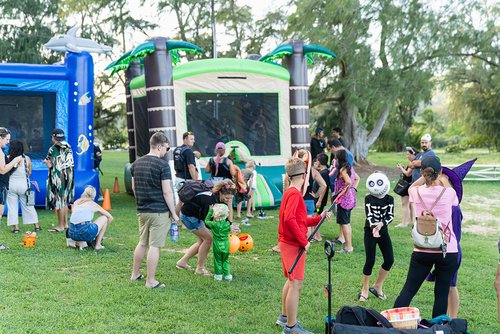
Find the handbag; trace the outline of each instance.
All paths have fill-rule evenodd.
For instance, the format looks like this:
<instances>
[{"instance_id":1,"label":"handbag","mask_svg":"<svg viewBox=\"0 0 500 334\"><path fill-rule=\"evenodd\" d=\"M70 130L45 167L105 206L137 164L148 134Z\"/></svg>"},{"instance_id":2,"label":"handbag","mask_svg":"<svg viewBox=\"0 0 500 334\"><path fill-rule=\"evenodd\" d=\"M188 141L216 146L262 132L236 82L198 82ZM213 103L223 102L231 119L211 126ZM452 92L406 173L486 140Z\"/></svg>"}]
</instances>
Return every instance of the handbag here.
<instances>
[{"instance_id":1,"label":"handbag","mask_svg":"<svg viewBox=\"0 0 500 334\"><path fill-rule=\"evenodd\" d=\"M26 199L26 205L29 206L34 206L35 204L35 194L34 190L31 189L31 184L29 178L28 168L27 166L26 159L23 155L25 170L25 171L27 183L27 189L25 193Z\"/></svg>"},{"instance_id":2,"label":"handbag","mask_svg":"<svg viewBox=\"0 0 500 334\"><path fill-rule=\"evenodd\" d=\"M441 222L432 214L432 210L441 198L446 189L444 188L429 210L427 209L419 193L419 188L417 188L417 193L424 210L421 215L416 217L416 221L412 230L412 237L415 247L425 249L442 250L444 257L446 253L446 241L444 233L448 227L448 224L443 232L441 225Z\"/></svg>"},{"instance_id":3,"label":"handbag","mask_svg":"<svg viewBox=\"0 0 500 334\"><path fill-rule=\"evenodd\" d=\"M401 196L407 196L409 187L410 187L411 183L406 180L405 179L403 175L401 177L395 186L393 190L395 193Z\"/></svg>"}]
</instances>

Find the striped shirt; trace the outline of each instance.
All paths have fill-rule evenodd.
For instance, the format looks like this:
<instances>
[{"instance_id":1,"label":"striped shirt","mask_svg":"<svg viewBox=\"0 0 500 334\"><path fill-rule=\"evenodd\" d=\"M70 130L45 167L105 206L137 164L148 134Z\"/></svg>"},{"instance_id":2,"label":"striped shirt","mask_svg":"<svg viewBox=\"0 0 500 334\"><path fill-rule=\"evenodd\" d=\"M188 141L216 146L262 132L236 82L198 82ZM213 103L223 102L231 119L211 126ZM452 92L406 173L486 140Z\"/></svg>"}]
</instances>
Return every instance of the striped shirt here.
<instances>
[{"instance_id":1,"label":"striped shirt","mask_svg":"<svg viewBox=\"0 0 500 334\"><path fill-rule=\"evenodd\" d=\"M137 207L137 211L140 213L164 213L169 211L163 196L162 186L161 184L162 180L171 180L171 174L169 165L167 161L155 156L149 155L145 155L133 163L131 167L131 172L134 184L134 191Z\"/></svg>"}]
</instances>

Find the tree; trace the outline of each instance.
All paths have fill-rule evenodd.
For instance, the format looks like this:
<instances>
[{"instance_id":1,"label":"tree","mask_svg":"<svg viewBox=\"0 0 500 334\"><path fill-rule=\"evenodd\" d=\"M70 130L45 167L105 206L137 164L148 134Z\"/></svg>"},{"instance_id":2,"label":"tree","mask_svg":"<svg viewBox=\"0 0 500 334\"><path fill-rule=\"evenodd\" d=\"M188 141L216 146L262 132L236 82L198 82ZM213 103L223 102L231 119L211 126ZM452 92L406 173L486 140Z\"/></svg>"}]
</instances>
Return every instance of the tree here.
<instances>
[{"instance_id":1,"label":"tree","mask_svg":"<svg viewBox=\"0 0 500 334\"><path fill-rule=\"evenodd\" d=\"M210 0L162 0L158 2L158 11L170 10L175 14L178 26L177 34L170 36L164 36L166 37L179 39L184 41L188 41L198 46L204 50L204 57L212 57L212 46L210 12ZM192 58L194 56L189 56L188 58Z\"/></svg>"},{"instance_id":2,"label":"tree","mask_svg":"<svg viewBox=\"0 0 500 334\"><path fill-rule=\"evenodd\" d=\"M495 24L495 20L500 13L500 8L493 6L491 8L485 7L478 7L479 14L483 21L484 28L480 33L474 29L472 17L467 21L468 27L465 37L470 45L468 52L472 57L465 57L453 67L445 78L443 84L448 87L452 97L451 110L456 120L461 120L455 125L464 127L466 137L480 137L485 139L488 146L500 150L500 104L500 79L499 70L500 56L498 32L498 28Z\"/></svg>"},{"instance_id":3,"label":"tree","mask_svg":"<svg viewBox=\"0 0 500 334\"><path fill-rule=\"evenodd\" d=\"M46 63L52 63L57 61L61 58L55 53L43 50L43 44L47 42L53 36L55 31L52 27L56 28L62 26L57 16L59 1L43 0L28 0L24 1L14 0L2 0L0 3L0 22L3 22L0 26L0 61L4 62L41 64Z\"/></svg>"},{"instance_id":4,"label":"tree","mask_svg":"<svg viewBox=\"0 0 500 334\"><path fill-rule=\"evenodd\" d=\"M61 0L59 16L64 22L70 17L76 17L81 28L81 35L103 44L111 46L118 45L123 53L132 46L128 44L127 31L131 29L144 32L148 29L156 27L158 25L134 17L126 0ZM94 127L98 135L105 143L113 133L113 146L126 142L126 133L123 129L126 113L123 102L110 102L117 89L122 89L125 80L119 75L110 77L106 74L101 74L95 78Z\"/></svg>"},{"instance_id":5,"label":"tree","mask_svg":"<svg viewBox=\"0 0 500 334\"><path fill-rule=\"evenodd\" d=\"M476 1L468 1L464 4L457 5L451 1L438 8L431 7L417 0L398 2L387 0L376 0L362 4L358 0L330 1L295 0L296 10L289 18L289 34L317 44L324 45L336 53L339 60L330 60L323 62L310 89L310 98L313 107L327 103L337 105L341 112L345 140L358 161L366 160L369 148L378 137L390 113L395 111L398 102L407 110L403 113L411 120L414 107L428 99L434 83L431 79L434 72L445 69L455 59L462 57L470 57L468 39L464 39L461 28L465 25L460 19Z\"/></svg>"}]
</instances>

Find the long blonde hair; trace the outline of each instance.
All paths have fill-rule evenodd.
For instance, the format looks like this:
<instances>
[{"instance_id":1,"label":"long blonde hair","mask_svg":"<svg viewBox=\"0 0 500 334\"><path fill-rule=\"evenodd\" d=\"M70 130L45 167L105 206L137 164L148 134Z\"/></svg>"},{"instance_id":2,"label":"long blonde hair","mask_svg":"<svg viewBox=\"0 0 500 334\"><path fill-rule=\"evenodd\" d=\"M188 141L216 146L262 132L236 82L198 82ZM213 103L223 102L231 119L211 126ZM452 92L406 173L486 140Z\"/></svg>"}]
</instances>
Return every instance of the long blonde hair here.
<instances>
[{"instance_id":1,"label":"long blonde hair","mask_svg":"<svg viewBox=\"0 0 500 334\"><path fill-rule=\"evenodd\" d=\"M78 202L78 204L81 204L90 201L94 201L94 200L96 196L96 189L92 186L88 185L84 190L81 196L76 202Z\"/></svg>"}]
</instances>

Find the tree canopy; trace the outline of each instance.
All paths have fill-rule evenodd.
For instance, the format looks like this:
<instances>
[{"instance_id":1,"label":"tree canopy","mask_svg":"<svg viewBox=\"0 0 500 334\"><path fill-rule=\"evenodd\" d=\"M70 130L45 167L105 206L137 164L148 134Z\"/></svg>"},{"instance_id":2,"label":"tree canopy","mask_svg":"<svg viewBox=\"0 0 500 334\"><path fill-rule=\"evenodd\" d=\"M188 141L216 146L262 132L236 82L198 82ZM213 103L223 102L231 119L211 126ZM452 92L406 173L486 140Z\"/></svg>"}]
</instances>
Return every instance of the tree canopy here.
<instances>
[{"instance_id":1,"label":"tree canopy","mask_svg":"<svg viewBox=\"0 0 500 334\"><path fill-rule=\"evenodd\" d=\"M288 7L267 13L263 18L255 19L250 7L233 0L215 1L215 16L218 34L223 34L230 39L229 44L218 52L221 57L245 57L249 54L265 54L284 41L294 38L302 39L307 44L322 45L335 52L338 58L317 60L310 73L310 100L313 123L328 129L337 126L342 127L347 144L358 160L366 160L368 149L377 142L395 142L393 148L399 148L410 142L412 134L430 115L423 112L438 87L450 96L453 130L461 129L467 137L482 136L482 143L498 150L500 141L498 133L499 105L499 48L498 25L499 9L490 1L474 0L437 2L420 0L397 1L389 0L341 0L337 1L291 0ZM142 8L153 8L157 19L148 21L125 0L0 0L0 60L6 62L51 63L59 60L61 56L43 49L42 45L54 35L68 30L70 22L80 24L82 36L113 47L119 54L131 50L129 34L139 31L147 38L149 31L162 23L166 16L176 18L176 30L164 34L169 38L183 40L200 46L204 51L203 57L212 57L210 0L143 0L138 3ZM113 99L123 80L122 75L106 78L96 78L96 116L102 120L96 121L96 132L122 133L123 143L126 137L124 105Z\"/></svg>"}]
</instances>

